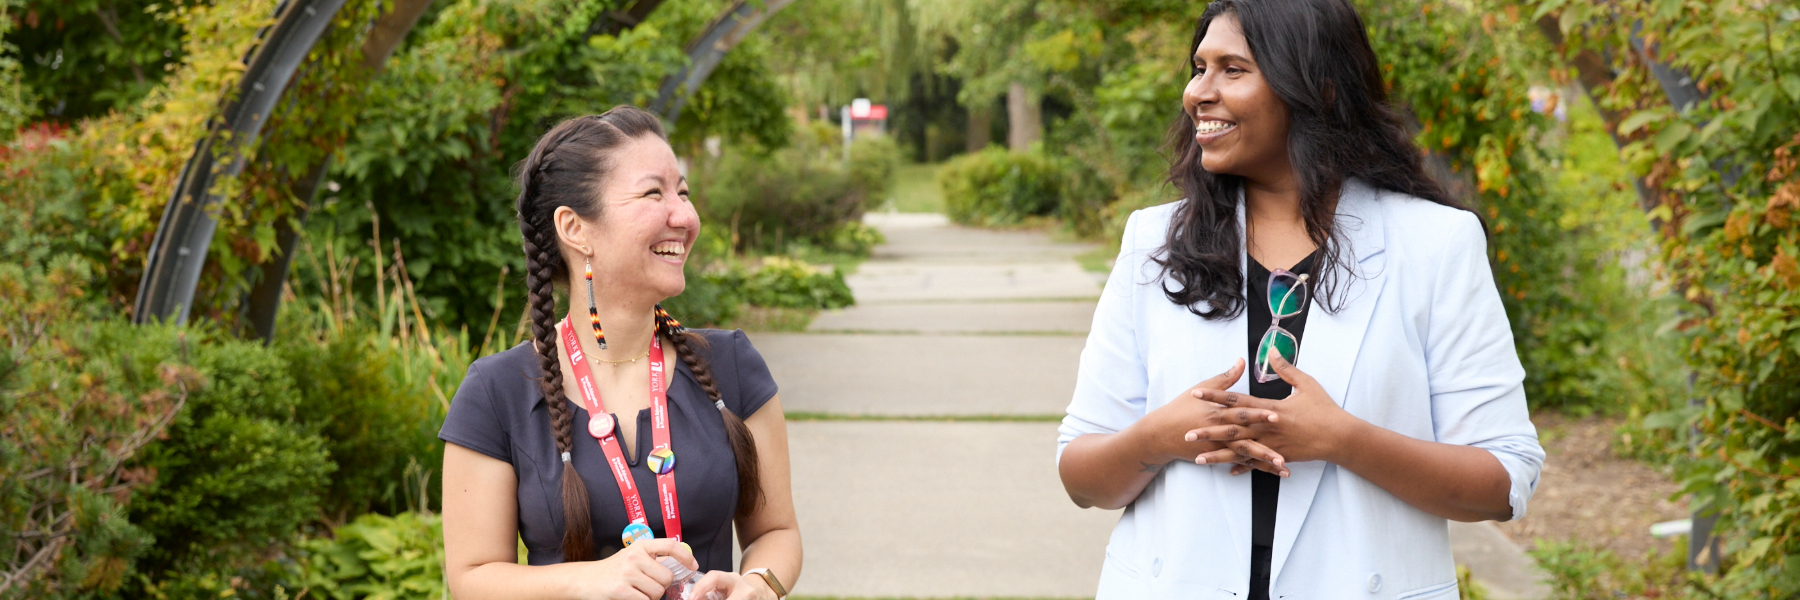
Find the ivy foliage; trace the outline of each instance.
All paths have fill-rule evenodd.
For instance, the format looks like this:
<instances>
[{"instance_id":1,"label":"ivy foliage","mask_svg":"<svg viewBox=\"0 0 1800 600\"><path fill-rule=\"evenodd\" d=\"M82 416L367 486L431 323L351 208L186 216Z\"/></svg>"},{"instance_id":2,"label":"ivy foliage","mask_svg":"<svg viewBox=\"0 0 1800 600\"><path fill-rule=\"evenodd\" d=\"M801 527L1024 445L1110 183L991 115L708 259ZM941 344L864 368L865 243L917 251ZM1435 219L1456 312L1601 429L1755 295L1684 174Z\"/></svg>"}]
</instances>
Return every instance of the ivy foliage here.
<instances>
[{"instance_id":1,"label":"ivy foliage","mask_svg":"<svg viewBox=\"0 0 1800 600\"><path fill-rule=\"evenodd\" d=\"M1632 390L1617 374L1625 333L1646 314L1643 292L1628 288L1620 263L1618 231L1634 225L1615 216L1630 206L1595 207L1585 203L1580 181L1560 182L1554 174L1567 156L1562 144L1571 136L1568 127L1533 109L1526 93L1533 84L1547 83L1547 47L1516 9L1470 10L1456 3L1427 0L1419 2L1362 1L1357 3L1382 64L1391 96L1418 124L1417 143L1428 152L1427 163L1484 217L1489 233L1490 259L1526 373L1527 398L1535 405L1585 409ZM1651 363L1640 357L1639 368Z\"/></svg>"},{"instance_id":2,"label":"ivy foliage","mask_svg":"<svg viewBox=\"0 0 1800 600\"><path fill-rule=\"evenodd\" d=\"M32 220L33 231L41 233L46 253L73 255L88 263L96 278L92 297L119 308L131 305L154 230L182 169L211 117L241 73L241 60L255 39L256 31L270 22L274 1L246 0L221 5L176 6L164 17L181 26L183 59L159 86L130 108L83 120L67 129L50 125L34 126L36 133L15 139L4 155L11 176L0 179L0 198L47 205ZM250 253L254 237L236 238L232 232L250 229L227 217L221 220L221 235L214 247ZM213 269L208 278L216 281L221 274Z\"/></svg>"},{"instance_id":3,"label":"ivy foliage","mask_svg":"<svg viewBox=\"0 0 1800 600\"><path fill-rule=\"evenodd\" d=\"M1565 38L1557 53L1574 65L1598 56L1609 81L1588 91L1611 116L1607 125L1625 143L1619 155L1648 191L1648 208L1661 240L1657 272L1686 303L1675 325L1693 375L1693 393L1702 403L1649 416L1645 421L1677 432L1670 450L1697 508L1718 511L1724 548L1721 577L1697 583L1709 594L1736 597L1781 598L1800 594L1800 292L1800 232L1793 214L1800 206L1800 24L1800 10L1790 3L1735 0L1607 4L1553 0L1521 2L1527 17ZM1664 66L1693 79L1702 99L1686 107L1673 104L1655 70ZM1584 81L1598 74L1583 70Z\"/></svg>"}]
</instances>

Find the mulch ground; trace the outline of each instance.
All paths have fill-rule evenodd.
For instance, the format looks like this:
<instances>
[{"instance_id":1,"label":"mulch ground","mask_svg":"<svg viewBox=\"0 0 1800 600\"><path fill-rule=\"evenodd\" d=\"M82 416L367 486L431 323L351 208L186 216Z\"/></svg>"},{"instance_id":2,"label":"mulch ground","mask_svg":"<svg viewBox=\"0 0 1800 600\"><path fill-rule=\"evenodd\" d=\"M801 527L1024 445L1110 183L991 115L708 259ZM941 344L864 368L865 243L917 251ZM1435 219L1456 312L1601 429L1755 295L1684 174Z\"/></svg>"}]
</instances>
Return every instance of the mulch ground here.
<instances>
[{"instance_id":1,"label":"mulch ground","mask_svg":"<svg viewBox=\"0 0 1800 600\"><path fill-rule=\"evenodd\" d=\"M1689 517L1685 498L1669 499L1679 489L1668 473L1634 459L1617 456L1611 447L1615 429L1623 422L1623 417L1597 417L1575 418L1551 411L1537 411L1532 415L1548 457L1536 492L1529 504L1526 518L1498 524L1500 529L1524 548L1531 549L1537 540L1578 540L1590 546L1607 549L1630 561L1642 557L1654 548L1667 553L1672 547L1671 540L1653 538L1648 531L1653 523Z\"/></svg>"}]
</instances>

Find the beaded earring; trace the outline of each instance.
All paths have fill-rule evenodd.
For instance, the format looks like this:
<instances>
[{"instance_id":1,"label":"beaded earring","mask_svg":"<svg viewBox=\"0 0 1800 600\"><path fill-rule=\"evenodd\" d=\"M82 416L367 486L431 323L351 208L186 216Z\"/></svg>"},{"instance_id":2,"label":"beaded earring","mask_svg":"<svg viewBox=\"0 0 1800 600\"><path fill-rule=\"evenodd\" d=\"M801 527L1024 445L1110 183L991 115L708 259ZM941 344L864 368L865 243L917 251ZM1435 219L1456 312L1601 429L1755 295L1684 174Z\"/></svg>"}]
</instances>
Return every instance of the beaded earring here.
<instances>
[{"instance_id":1,"label":"beaded earring","mask_svg":"<svg viewBox=\"0 0 1800 600\"><path fill-rule=\"evenodd\" d=\"M678 335L686 332L686 328L678 321L671 316L658 303L655 307L655 317L657 322L658 328L671 336Z\"/></svg>"},{"instance_id":2,"label":"beaded earring","mask_svg":"<svg viewBox=\"0 0 1800 600\"><path fill-rule=\"evenodd\" d=\"M593 273L590 260L584 257L584 265L587 294L591 322L599 350L607 350L607 345L602 327L599 319L593 284Z\"/></svg>"}]
</instances>

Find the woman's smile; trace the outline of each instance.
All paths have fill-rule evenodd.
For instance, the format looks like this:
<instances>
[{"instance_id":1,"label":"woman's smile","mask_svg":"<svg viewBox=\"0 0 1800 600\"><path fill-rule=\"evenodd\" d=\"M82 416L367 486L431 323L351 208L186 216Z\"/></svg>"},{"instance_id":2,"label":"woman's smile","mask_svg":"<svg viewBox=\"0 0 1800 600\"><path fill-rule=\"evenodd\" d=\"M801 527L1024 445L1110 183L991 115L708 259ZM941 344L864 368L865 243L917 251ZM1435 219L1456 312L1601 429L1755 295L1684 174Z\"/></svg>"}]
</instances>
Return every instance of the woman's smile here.
<instances>
[{"instance_id":1,"label":"woman's smile","mask_svg":"<svg viewBox=\"0 0 1800 600\"><path fill-rule=\"evenodd\" d=\"M684 263L687 252L686 239L680 240L663 240L652 245L650 249L652 253L664 261L679 265Z\"/></svg>"},{"instance_id":2,"label":"woman's smile","mask_svg":"<svg viewBox=\"0 0 1800 600\"><path fill-rule=\"evenodd\" d=\"M1223 138L1237 129L1236 123L1223 120L1204 117L1196 118L1195 137L1196 143L1204 147Z\"/></svg>"}]
</instances>

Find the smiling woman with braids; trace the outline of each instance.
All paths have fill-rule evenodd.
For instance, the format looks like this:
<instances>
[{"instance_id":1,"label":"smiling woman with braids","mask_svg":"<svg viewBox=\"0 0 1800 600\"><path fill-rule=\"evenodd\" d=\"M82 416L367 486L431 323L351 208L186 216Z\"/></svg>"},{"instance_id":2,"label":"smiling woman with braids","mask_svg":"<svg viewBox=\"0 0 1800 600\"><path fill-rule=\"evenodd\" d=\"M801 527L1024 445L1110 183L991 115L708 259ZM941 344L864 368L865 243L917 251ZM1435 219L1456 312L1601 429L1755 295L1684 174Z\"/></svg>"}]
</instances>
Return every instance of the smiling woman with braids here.
<instances>
[{"instance_id":1,"label":"smiling woman with braids","mask_svg":"<svg viewBox=\"0 0 1800 600\"><path fill-rule=\"evenodd\" d=\"M777 600L800 574L801 544L791 498L785 425L776 387L762 359L740 331L686 330L658 304L684 290L683 264L701 226L677 162L655 115L621 106L604 114L566 120L544 135L522 165L517 210L526 258L532 341L475 362L457 392L439 437L447 442L444 469L444 532L449 586L458 600L561 598L644 600L662 597L675 575L665 560L704 574L689 596L700 599L715 591L728 600ZM732 563L733 528L743 545L742 570ZM570 306L558 310L556 287L565 287ZM517 543L526 546L526 565L518 564Z\"/></svg>"}]
</instances>

